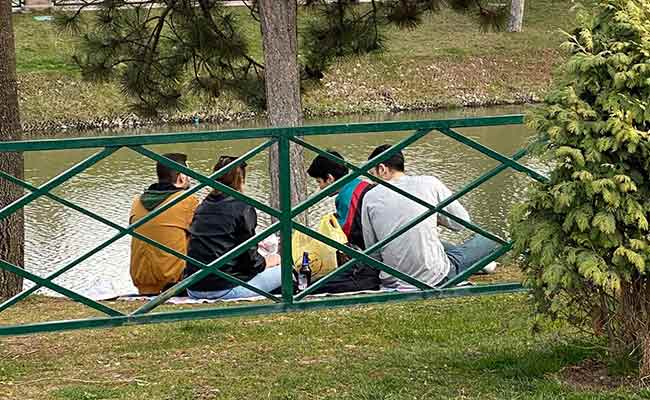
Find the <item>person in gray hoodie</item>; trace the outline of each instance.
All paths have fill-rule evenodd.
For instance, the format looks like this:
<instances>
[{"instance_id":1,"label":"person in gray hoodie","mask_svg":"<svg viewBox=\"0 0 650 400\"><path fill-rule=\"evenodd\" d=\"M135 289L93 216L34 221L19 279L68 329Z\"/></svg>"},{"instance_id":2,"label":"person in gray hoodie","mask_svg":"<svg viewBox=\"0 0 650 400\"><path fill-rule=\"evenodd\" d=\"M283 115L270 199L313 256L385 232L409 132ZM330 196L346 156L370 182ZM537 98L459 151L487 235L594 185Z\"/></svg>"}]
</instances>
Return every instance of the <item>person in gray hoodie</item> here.
<instances>
[{"instance_id":1,"label":"person in gray hoodie","mask_svg":"<svg viewBox=\"0 0 650 400\"><path fill-rule=\"evenodd\" d=\"M432 286L439 285L467 269L480 259L489 254L497 247L497 243L480 235L476 235L460 245L455 245L439 240L438 225L457 231L462 230L463 226L440 213L428 218L395 239L372 256L377 259L406 274ZM385 239L428 210L423 206L382 185L378 185L365 196L362 208L362 225L364 240L367 248ZM440 180L432 176L410 176L405 173L405 162L402 152L398 152L376 167L370 172L378 177L432 205L436 205L453 194ZM398 289L413 289L413 286L383 272L380 275L382 287ZM469 222L470 218L469 214L459 201L455 201L444 208L448 213ZM369 157L369 161L387 150L392 146L384 145L376 148ZM497 265L493 264L486 267L486 272L491 272Z\"/></svg>"}]
</instances>

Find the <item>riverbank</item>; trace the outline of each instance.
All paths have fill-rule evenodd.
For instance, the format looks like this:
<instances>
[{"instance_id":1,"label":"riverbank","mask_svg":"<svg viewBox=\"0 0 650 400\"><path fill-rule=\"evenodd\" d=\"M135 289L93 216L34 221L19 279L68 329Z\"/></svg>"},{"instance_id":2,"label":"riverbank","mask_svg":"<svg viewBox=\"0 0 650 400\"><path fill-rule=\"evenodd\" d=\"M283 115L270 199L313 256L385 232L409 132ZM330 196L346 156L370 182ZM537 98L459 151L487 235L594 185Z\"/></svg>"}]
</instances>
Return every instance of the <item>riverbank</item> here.
<instances>
[{"instance_id":1,"label":"riverbank","mask_svg":"<svg viewBox=\"0 0 650 400\"><path fill-rule=\"evenodd\" d=\"M83 400L96 399L191 399L195 400L264 398L273 399L388 399L395 400L418 399L611 399L628 400L646 398L650 393L634 385L620 386L613 367L608 370L599 363L604 354L599 342L584 336L574 336L566 326L542 324L540 332L533 334L529 308L524 295L502 295L379 305L296 313L129 327L32 336L3 338L0 342L0 385L3 399ZM3 317L3 323L15 323L27 314L40 313L56 318L80 316L79 307L70 301L36 298L22 304L19 311ZM599 365L601 375L592 380L577 380L576 376L588 376L589 370L576 366ZM586 375L574 374L577 369Z\"/></svg>"},{"instance_id":2,"label":"riverbank","mask_svg":"<svg viewBox=\"0 0 650 400\"><path fill-rule=\"evenodd\" d=\"M303 104L307 117L362 113L413 111L429 111L443 108L535 103L542 99L550 84L553 71L564 56L558 49L563 39L557 29L569 29L574 19L568 3L556 0L538 0L527 5L524 33L481 33L471 16L457 14L447 10L425 18L421 26L414 30L393 29L387 32L386 52L341 60L328 71L320 85L308 88L303 97ZM157 124L230 121L262 117L257 111L235 99L223 97L207 103L199 98L188 98L184 110L153 120L142 119L129 111L128 100L123 97L118 84L113 82L97 84L83 81L71 59L77 39L58 32L51 22L40 22L33 19L34 14L14 15L16 38L21 115L25 131L34 132L122 127ZM259 43L259 31L244 9L238 11L239 20L255 43ZM257 58L262 55L257 47Z\"/></svg>"}]
</instances>

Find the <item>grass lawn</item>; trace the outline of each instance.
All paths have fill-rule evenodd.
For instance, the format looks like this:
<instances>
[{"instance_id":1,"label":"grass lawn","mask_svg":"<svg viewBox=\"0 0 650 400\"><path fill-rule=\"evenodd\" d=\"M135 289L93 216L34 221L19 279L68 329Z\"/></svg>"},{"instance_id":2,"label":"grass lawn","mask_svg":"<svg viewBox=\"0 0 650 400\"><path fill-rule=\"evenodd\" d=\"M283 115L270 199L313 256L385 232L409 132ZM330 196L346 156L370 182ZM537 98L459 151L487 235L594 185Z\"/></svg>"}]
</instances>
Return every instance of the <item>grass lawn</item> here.
<instances>
[{"instance_id":1,"label":"grass lawn","mask_svg":"<svg viewBox=\"0 0 650 400\"><path fill-rule=\"evenodd\" d=\"M558 47L563 39L557 29L570 29L573 19L570 3L563 0L538 0L526 2L525 32L519 34L501 33L481 33L471 16L457 14L449 10L425 18L423 24L415 30L390 29L387 33L387 52L341 60L328 71L321 85L309 89L304 96L304 105L307 112L315 115L356 112L370 112L405 109L415 109L528 101L541 98L548 87L553 70L562 57ZM77 68L71 61L77 38L59 33L51 22L36 22L32 14L18 15L14 17L23 122L34 125L42 121L79 121L120 116L128 112L128 103L121 95L117 84L90 84L81 80ZM225 96L214 104L208 105L197 99L189 99L186 109L178 114L225 115L248 111L248 106ZM244 8L233 9L252 41L255 56L261 59L259 28Z\"/></svg>"},{"instance_id":2,"label":"grass lawn","mask_svg":"<svg viewBox=\"0 0 650 400\"><path fill-rule=\"evenodd\" d=\"M172 399L176 400L237 399L620 399L650 398L650 391L631 387L610 389L600 386L578 388L565 382L564 371L571 366L592 359L599 359L604 354L596 340L572 335L566 327L548 325L540 334L531 334L531 314L524 295L502 295L369 306L313 312L119 328L108 330L81 331L35 336L3 338L0 342L0 399ZM70 302L36 298L23 305L25 312L64 313ZM2 323L14 323L14 317L9 316Z\"/></svg>"}]
</instances>

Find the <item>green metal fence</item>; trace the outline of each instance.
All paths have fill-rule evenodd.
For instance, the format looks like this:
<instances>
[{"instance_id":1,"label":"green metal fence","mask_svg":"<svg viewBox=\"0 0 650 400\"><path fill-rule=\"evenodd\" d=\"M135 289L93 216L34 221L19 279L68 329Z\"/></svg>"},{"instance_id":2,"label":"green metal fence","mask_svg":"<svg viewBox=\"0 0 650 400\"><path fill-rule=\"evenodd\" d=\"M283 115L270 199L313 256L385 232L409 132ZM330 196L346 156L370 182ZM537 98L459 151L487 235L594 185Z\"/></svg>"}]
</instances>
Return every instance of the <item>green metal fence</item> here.
<instances>
[{"instance_id":1,"label":"green metal fence","mask_svg":"<svg viewBox=\"0 0 650 400\"><path fill-rule=\"evenodd\" d=\"M279 312L390 301L521 291L521 284L509 283L456 287L456 285L511 249L511 242L446 212L444 208L506 169L514 169L538 181L546 181L545 176L517 161L528 152L523 149L510 156L503 155L459 133L458 128L522 124L522 115L478 118L308 126L289 128L248 129L136 136L0 142L0 152L28 152L95 148L99 151L38 187L1 171L0 179L7 179L30 192L0 210L0 220L43 196L118 230L115 235L46 277L41 277L1 259L0 268L32 281L35 285L0 304L0 336L88 328ZM125 228L53 193L55 188L122 148L126 148L182 172L198 181L198 185ZM54 283L55 279L125 236L132 236L199 267L199 271L130 313L124 313ZM136 232L138 228L189 196L205 188L214 188L246 202L274 218L275 222L258 234L211 263L205 264ZM386 187L427 208L425 212L411 221L397 232L364 251L357 251L328 238L296 221L297 216L338 190L352 179L362 176ZM368 256L403 233L437 213L442 214L471 230L499 243L499 248L464 272L439 287L433 287ZM498 161L500 165L472 181L459 191L437 205L430 204L368 173L374 167L394 154L433 132L447 136ZM236 161L208 176L203 175L158 154L144 146L196 142L211 142L238 139L267 139L263 143L247 152ZM273 145L279 146L280 208L276 209L225 186L214 180ZM229 307L218 306L160 312L152 312L172 296L212 273L247 288L269 299L272 303ZM277 231L280 235L282 267L282 295L277 296L254 287L219 270L229 261ZM293 295L291 234L295 229L351 256L352 260L339 267L299 294ZM350 167L349 174L295 206L291 206L290 147L291 142ZM41 288L46 288L102 313L104 317L15 325L2 323L2 313ZM360 261L418 287L419 291L386 293L312 299L307 297L331 279L352 266L355 261ZM371 134L414 131L381 154L358 167L342 160L307 142L305 138L315 135Z\"/></svg>"}]
</instances>

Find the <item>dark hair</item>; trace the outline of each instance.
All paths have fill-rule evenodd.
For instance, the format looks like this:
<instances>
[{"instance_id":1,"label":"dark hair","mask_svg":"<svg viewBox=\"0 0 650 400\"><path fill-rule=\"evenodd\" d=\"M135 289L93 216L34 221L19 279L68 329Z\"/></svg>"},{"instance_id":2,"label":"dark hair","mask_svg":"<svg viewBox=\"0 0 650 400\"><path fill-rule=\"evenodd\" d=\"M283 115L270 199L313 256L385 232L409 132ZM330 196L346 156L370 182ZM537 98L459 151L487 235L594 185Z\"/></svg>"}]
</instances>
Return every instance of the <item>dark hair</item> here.
<instances>
[{"instance_id":1,"label":"dark hair","mask_svg":"<svg viewBox=\"0 0 650 400\"><path fill-rule=\"evenodd\" d=\"M328 175L334 176L335 181L348 174L348 168L341 164L319 154L312 162L307 171L308 175L313 178L319 178L326 180ZM327 150L328 153L343 160L343 158L338 152L331 150Z\"/></svg>"},{"instance_id":2,"label":"dark hair","mask_svg":"<svg viewBox=\"0 0 650 400\"><path fill-rule=\"evenodd\" d=\"M401 172L404 172L405 168L404 165L405 163L403 154L400 150L391 156L386 160L381 163L393 170ZM370 155L368 159L369 161L392 147L391 145L386 144L376 147Z\"/></svg>"},{"instance_id":3,"label":"dark hair","mask_svg":"<svg viewBox=\"0 0 650 400\"><path fill-rule=\"evenodd\" d=\"M216 179L218 181L240 192L245 181L247 163L242 162L222 176ZM232 156L221 156L218 160L213 169L213 173L236 161L238 157ZM221 192L215 189L214 192Z\"/></svg>"},{"instance_id":4,"label":"dark hair","mask_svg":"<svg viewBox=\"0 0 650 400\"><path fill-rule=\"evenodd\" d=\"M164 183L175 183L180 173L174 169L167 166L159 162L158 162L156 166L156 171L159 182ZM169 153L161 155L162 156L182 165L187 166L187 155L180 153Z\"/></svg>"}]
</instances>

